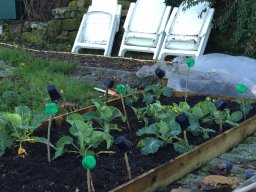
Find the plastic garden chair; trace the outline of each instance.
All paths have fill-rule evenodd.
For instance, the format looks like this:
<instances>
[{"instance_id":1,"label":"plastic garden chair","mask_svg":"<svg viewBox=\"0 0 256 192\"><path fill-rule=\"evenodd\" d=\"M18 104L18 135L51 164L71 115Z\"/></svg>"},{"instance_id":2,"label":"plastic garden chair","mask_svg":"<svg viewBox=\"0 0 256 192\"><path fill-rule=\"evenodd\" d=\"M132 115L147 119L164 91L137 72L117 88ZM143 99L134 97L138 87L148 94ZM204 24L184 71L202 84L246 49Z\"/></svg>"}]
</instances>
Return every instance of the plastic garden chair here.
<instances>
[{"instance_id":1,"label":"plastic garden chair","mask_svg":"<svg viewBox=\"0 0 256 192\"><path fill-rule=\"evenodd\" d=\"M167 55L184 56L189 56L196 57L203 54L210 34L211 28L211 24L213 17L214 13L214 9L209 7L209 3L206 2L200 3L194 6L187 8L187 4L183 2L179 7L174 7L165 30L166 35L159 55L158 60L164 60Z\"/></svg>"},{"instance_id":2,"label":"plastic garden chair","mask_svg":"<svg viewBox=\"0 0 256 192\"><path fill-rule=\"evenodd\" d=\"M92 4L89 7L87 13L84 15L77 34L72 50L72 53L78 53L79 49L83 48L94 49L104 49L104 56L110 56L111 54L113 44L115 35L119 29L119 25L121 16L121 5L119 5L117 0L92 0Z\"/></svg>"},{"instance_id":3,"label":"plastic garden chair","mask_svg":"<svg viewBox=\"0 0 256 192\"><path fill-rule=\"evenodd\" d=\"M164 0L137 0L137 3L131 3L128 12L123 28L124 28L124 32L119 52L118 56L124 57L126 51L145 52L153 53L153 59L157 59L164 36L164 30L167 23L171 8L170 6L166 6Z\"/></svg>"}]
</instances>

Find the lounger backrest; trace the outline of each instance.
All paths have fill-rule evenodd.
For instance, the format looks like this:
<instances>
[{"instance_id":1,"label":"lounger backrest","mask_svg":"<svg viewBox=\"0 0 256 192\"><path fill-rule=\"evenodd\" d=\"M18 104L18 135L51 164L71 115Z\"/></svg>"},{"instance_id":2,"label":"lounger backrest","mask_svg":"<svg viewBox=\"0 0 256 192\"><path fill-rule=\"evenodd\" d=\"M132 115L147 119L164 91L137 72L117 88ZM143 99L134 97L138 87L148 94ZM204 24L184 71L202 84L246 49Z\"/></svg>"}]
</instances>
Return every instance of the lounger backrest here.
<instances>
[{"instance_id":1,"label":"lounger backrest","mask_svg":"<svg viewBox=\"0 0 256 192\"><path fill-rule=\"evenodd\" d=\"M201 31L205 21L205 19L208 13L209 8L209 4L206 2L204 2L199 4L184 10L184 8L187 5L183 3L179 8L177 13L176 18L174 21L171 33L173 35L186 35L195 36L199 35Z\"/></svg>"},{"instance_id":2,"label":"lounger backrest","mask_svg":"<svg viewBox=\"0 0 256 192\"><path fill-rule=\"evenodd\" d=\"M115 13L117 9L118 4L117 0L92 0L92 3L90 7L90 12L93 11L101 11L109 13L115 14Z\"/></svg>"},{"instance_id":3,"label":"lounger backrest","mask_svg":"<svg viewBox=\"0 0 256 192\"><path fill-rule=\"evenodd\" d=\"M164 12L165 14L166 5L163 0L138 0L134 8L132 17L129 26L129 30L134 32L149 33L156 33L159 29L163 18Z\"/></svg>"}]
</instances>

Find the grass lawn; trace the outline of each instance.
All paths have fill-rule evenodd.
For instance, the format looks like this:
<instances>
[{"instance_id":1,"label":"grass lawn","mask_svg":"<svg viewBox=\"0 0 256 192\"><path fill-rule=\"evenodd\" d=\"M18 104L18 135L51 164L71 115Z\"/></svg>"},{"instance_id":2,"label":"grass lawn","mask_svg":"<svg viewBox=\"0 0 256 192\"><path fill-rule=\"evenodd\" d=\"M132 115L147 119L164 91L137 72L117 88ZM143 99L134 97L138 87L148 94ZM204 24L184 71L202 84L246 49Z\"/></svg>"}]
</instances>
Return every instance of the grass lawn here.
<instances>
[{"instance_id":1,"label":"grass lawn","mask_svg":"<svg viewBox=\"0 0 256 192\"><path fill-rule=\"evenodd\" d=\"M26 105L34 111L41 113L44 111L45 102L49 102L49 96L47 90L47 86L54 84L61 90L63 98L63 102L72 102L77 104L78 108L82 108L90 104L90 99L101 95L93 90L93 83L84 83L70 78L75 71L79 63L54 60L49 60L38 58L19 49L1 48L0 51L0 60L3 60L7 64L15 68L12 76L5 77L0 80L0 111L13 111L16 106L22 105ZM62 114L66 112L63 108L59 108L59 110ZM62 106L59 102L59 107Z\"/></svg>"}]
</instances>

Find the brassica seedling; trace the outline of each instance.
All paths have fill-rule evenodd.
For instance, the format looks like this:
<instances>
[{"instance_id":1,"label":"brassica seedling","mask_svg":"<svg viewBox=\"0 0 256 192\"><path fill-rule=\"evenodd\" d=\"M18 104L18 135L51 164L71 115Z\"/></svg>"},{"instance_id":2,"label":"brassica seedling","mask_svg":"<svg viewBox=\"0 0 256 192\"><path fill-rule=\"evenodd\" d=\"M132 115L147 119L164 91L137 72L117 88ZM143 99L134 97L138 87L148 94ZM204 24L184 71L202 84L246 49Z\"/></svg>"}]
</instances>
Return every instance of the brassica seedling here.
<instances>
[{"instance_id":1,"label":"brassica seedling","mask_svg":"<svg viewBox=\"0 0 256 192\"><path fill-rule=\"evenodd\" d=\"M67 117L66 121L71 125L69 131L72 136L73 137L64 135L57 141L55 150L56 148L55 156L52 158L55 159L62 155L66 152L75 153L80 155L83 157L89 155L94 154L94 150L103 142L105 141L107 145L107 149L108 149L112 146L113 142L113 138L109 133L108 131L104 130L98 130L93 128L92 123L93 122L89 121L85 122L83 116L78 114L72 114ZM67 149L64 145L71 145L72 148Z\"/></svg>"},{"instance_id":2,"label":"brassica seedling","mask_svg":"<svg viewBox=\"0 0 256 192\"><path fill-rule=\"evenodd\" d=\"M0 147L0 155L4 154L5 148L9 148L18 143L19 148L18 151L18 155L23 156L23 157L27 154L26 150L23 145L24 142L36 143L37 142L47 144L47 140L45 139L46 138L33 136L34 131L40 126L45 119L45 116L41 115L33 115L30 109L26 106L19 106L15 108L15 112L13 113L7 112L3 112L0 116L0 122L1 126L0 131L0 139L2 140L3 137L3 143Z\"/></svg>"}]
</instances>

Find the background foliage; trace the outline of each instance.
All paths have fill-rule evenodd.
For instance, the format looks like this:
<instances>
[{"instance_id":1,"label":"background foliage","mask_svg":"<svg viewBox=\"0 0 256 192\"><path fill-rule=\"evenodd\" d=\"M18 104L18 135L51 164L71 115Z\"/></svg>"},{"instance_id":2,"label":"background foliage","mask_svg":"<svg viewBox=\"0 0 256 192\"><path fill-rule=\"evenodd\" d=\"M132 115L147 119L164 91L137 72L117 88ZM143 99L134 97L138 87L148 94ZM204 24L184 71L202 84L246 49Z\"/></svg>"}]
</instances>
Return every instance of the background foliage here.
<instances>
[{"instance_id":1,"label":"background foliage","mask_svg":"<svg viewBox=\"0 0 256 192\"><path fill-rule=\"evenodd\" d=\"M21 0L23 5L24 10L23 13L23 19L28 20L35 20L46 21L50 20L52 16L51 14L51 10L58 7L63 7L68 5L69 1L70 0Z\"/></svg>"}]
</instances>

